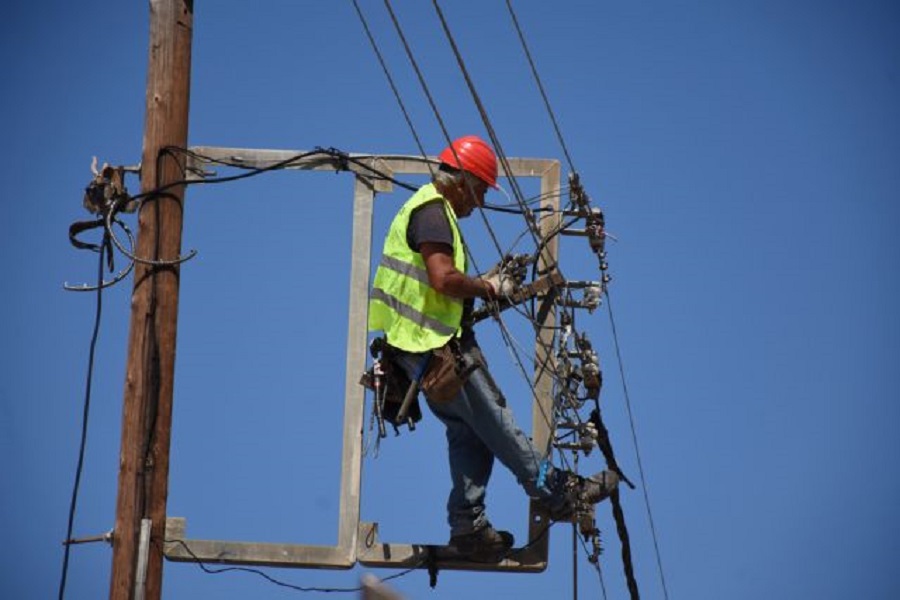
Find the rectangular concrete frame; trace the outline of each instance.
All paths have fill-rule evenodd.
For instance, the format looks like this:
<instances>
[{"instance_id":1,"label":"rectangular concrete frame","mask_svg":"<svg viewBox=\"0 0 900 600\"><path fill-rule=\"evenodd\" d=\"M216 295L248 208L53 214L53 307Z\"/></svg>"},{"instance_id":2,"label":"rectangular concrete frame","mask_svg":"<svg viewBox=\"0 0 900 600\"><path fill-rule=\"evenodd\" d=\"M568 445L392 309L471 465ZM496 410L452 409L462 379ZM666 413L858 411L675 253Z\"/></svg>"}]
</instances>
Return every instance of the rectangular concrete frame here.
<instances>
[{"instance_id":1,"label":"rectangular concrete frame","mask_svg":"<svg viewBox=\"0 0 900 600\"><path fill-rule=\"evenodd\" d=\"M334 546L187 539L185 518L167 517L165 556L174 561L304 568L350 569L358 562L367 566L397 568L426 567L429 558L441 569L489 571L538 572L546 569L549 544L547 516L532 501L529 512L529 541L502 562L494 564L475 563L454 558L454 551L444 546L381 542L378 538L378 524L360 522L360 497L365 399L365 390L357 381L366 367L367 343L367 311L375 192L392 192L391 182L373 177L367 165L387 174L430 174L429 165L421 157L351 154L352 161L342 161L333 157L312 155L291 162L286 168L306 170L350 169L355 175L345 392L338 544ZM532 436L536 447L544 451L549 449L551 431L553 354L552 347L556 312L553 308L541 312L544 326L536 342L536 365L546 365L535 370ZM263 168L309 153L300 151L194 147L189 169L199 178L214 161L238 162L250 168ZM508 158L511 173L517 177L541 177L542 206L559 209L560 165L558 160ZM555 236L547 245L540 259L539 269L554 263L559 247ZM559 219L545 218L541 225L544 235L555 227Z\"/></svg>"}]
</instances>

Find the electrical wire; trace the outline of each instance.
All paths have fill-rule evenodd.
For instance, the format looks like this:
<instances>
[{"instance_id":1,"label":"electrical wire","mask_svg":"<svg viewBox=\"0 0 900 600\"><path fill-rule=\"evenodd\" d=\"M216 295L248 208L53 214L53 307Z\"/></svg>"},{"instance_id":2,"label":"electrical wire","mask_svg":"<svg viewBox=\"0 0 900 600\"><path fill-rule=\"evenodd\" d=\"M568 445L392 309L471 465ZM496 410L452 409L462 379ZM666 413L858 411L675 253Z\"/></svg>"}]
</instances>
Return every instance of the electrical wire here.
<instances>
[{"instance_id":1,"label":"electrical wire","mask_svg":"<svg viewBox=\"0 0 900 600\"><path fill-rule=\"evenodd\" d=\"M362 24L367 36L388 81L392 91L422 156L427 158L427 154L414 126L396 85L377 44L372 34L367 21L359 5L357 0L352 0L354 6ZM434 170L430 162L427 162L432 178L434 174Z\"/></svg>"},{"instance_id":2,"label":"electrical wire","mask_svg":"<svg viewBox=\"0 0 900 600\"><path fill-rule=\"evenodd\" d=\"M665 581L658 541L649 500L649 494L647 488L645 474L640 456L633 413L627 388L616 329L608 289L604 286L608 304L612 330L623 386L637 460L642 481L642 486L649 520L653 537L658 567L665 598L668 599L668 593ZM576 172L573 162L537 70L535 63L528 48L525 38L510 0L506 0L506 4L540 92L556 133L572 172ZM438 13L447 36L453 48L476 103L496 145L498 141L494 139L492 129L488 124L487 116L482 107L470 79L466 73L463 63L438 4L437 0L432 1ZM636 589L631 592L636 594Z\"/></svg>"},{"instance_id":3,"label":"electrical wire","mask_svg":"<svg viewBox=\"0 0 900 600\"><path fill-rule=\"evenodd\" d=\"M531 212L525 204L525 200L509 162L466 67L451 31L437 0L433 0L433 5L438 16L445 34L456 58L459 67L494 146L495 151L509 179L515 197L526 218L535 246L539 246L539 238L534 221L530 218ZM520 356L507 338L509 333L498 313L496 318L501 326L501 333L517 364L532 392L533 397L537 398L537 392L526 372ZM487 221L484 211L479 206L479 212L498 250L502 255L502 251L491 226ZM558 267L552 256L547 261L549 268ZM548 415L543 414L549 428L553 430L553 424L550 420ZM457 164L462 164L457 157Z\"/></svg>"},{"instance_id":4,"label":"electrical wire","mask_svg":"<svg viewBox=\"0 0 900 600\"><path fill-rule=\"evenodd\" d=\"M102 313L102 301L103 279L104 256L107 245L105 238L98 248L99 259L95 317L89 349L82 417L81 435L75 476L68 517L65 547L58 593L59 600L64 598L66 585L72 535L85 453L87 440L94 361Z\"/></svg>"},{"instance_id":5,"label":"electrical wire","mask_svg":"<svg viewBox=\"0 0 900 600\"><path fill-rule=\"evenodd\" d=\"M341 593L353 593L363 591L363 586L341 588L335 587L308 587L291 584L273 577L261 569L245 567L210 567L195 554L183 539L165 539L164 543L179 544L191 557L192 561L204 572L208 574L220 574L230 572L243 572L257 575L277 586L300 592ZM385 582L401 578L423 567L428 559L423 559L414 566L379 580ZM158 542L154 542L161 553L164 553Z\"/></svg>"},{"instance_id":6,"label":"electrical wire","mask_svg":"<svg viewBox=\"0 0 900 600\"><path fill-rule=\"evenodd\" d=\"M425 95L431 107L437 121L445 137L458 165L462 164L457 155L447 128L426 82L421 70L404 33L390 0L384 0L384 3L410 62L416 74ZM478 209L498 253L503 257L503 252L498 240L483 211ZM511 350L521 371L526 373L521 360L516 351ZM536 391L530 379L526 374L525 379L531 389L532 395L536 397ZM466 246L466 253L472 263L478 270L471 252ZM509 167L508 162L504 162L506 171L511 176L512 171ZM547 424L552 430L552 424L548 418ZM502 323L498 312L497 315L498 322ZM468 183L471 188L471 181L464 179ZM522 195L519 190L517 198ZM511 181L515 181L513 177Z\"/></svg>"},{"instance_id":7,"label":"electrical wire","mask_svg":"<svg viewBox=\"0 0 900 600\"><path fill-rule=\"evenodd\" d=\"M657 565L664 597L668 600L668 592L663 567L657 534L652 513L646 477L641 458L635 424L620 347L610 295L607 289L605 293L616 355L617 359L630 426L636 457L647 514L652 536Z\"/></svg>"},{"instance_id":8,"label":"electrical wire","mask_svg":"<svg viewBox=\"0 0 900 600\"><path fill-rule=\"evenodd\" d=\"M457 59L458 63L478 109L483 121L505 170L509 174L514 194L522 212L525 217L539 254L547 247L547 240L539 241L541 238L536 231L536 226L533 220L532 213L525 203L523 196L511 169L487 114L468 73L463 60L454 40L437 0L433 0L433 4L438 14L445 33ZM530 383L519 356L509 339L511 336L502 321L498 319L501 329L501 333L508 347L515 358L526 379ZM542 408L543 417L552 429L552 424ZM488 230L492 232L490 225L486 223ZM551 266L558 268L558 263ZM531 391L535 394L534 386ZM456 162L460 165L458 157ZM483 218L484 214L480 211Z\"/></svg>"},{"instance_id":9,"label":"electrical wire","mask_svg":"<svg viewBox=\"0 0 900 600\"><path fill-rule=\"evenodd\" d=\"M558 139L561 145L569 166L571 172L577 172L575 168L555 115L545 90L521 28L517 17L510 0L506 0L506 4L531 69L533 75L551 120Z\"/></svg>"},{"instance_id":10,"label":"electrical wire","mask_svg":"<svg viewBox=\"0 0 900 600\"><path fill-rule=\"evenodd\" d=\"M134 197L139 199L145 196L159 193L178 185L216 184L235 181L252 177L267 172L289 168L314 156L320 155L327 158L322 158L322 164L326 164L333 160L337 162L336 170L349 170L350 163L365 169L377 177L414 192L415 187L405 182L398 180L363 161L366 156L354 156L335 148L327 148L317 147L312 150L289 157L264 167L250 167L237 161L226 161L205 156L189 149L170 146L161 150L161 152L179 152L203 161L210 162L240 169L248 169L247 173L231 176L201 179L181 180Z\"/></svg>"},{"instance_id":11,"label":"electrical wire","mask_svg":"<svg viewBox=\"0 0 900 600\"><path fill-rule=\"evenodd\" d=\"M595 562L589 560L588 562L593 566L596 571L601 588L602 594L604 599L607 599L607 592L603 575L599 560ZM585 540L579 537L582 548L586 556L590 556L591 550L587 546Z\"/></svg>"},{"instance_id":12,"label":"electrical wire","mask_svg":"<svg viewBox=\"0 0 900 600\"><path fill-rule=\"evenodd\" d=\"M194 553L185 540L181 539L164 539L165 544L178 544L187 552L193 562L204 572L208 574L220 574L230 572L244 572L257 575L276 585L301 592L346 593L358 592L362 590L361 586L348 588L328 587L306 587L288 583L273 577L260 569L245 567L210 567ZM548 520L546 524L534 538L520 548L513 548L497 560L493 561L480 561L469 558L468 561L480 564L494 564L513 557L517 554L527 550L544 539L550 530L556 523ZM413 566L387 577L380 579L381 583L398 579L426 566L429 559L425 557ZM164 554L162 547L154 540L160 553Z\"/></svg>"},{"instance_id":13,"label":"electrical wire","mask_svg":"<svg viewBox=\"0 0 900 600\"><path fill-rule=\"evenodd\" d=\"M414 192L415 187L397 179L364 162L369 156L352 156L334 148L325 149L320 148L293 156L264 167L250 167L237 161L228 161L206 156L186 148L169 146L160 150L158 159L180 153L199 161L218 164L229 167L248 170L249 172L231 176L201 179L184 179L151 189L127 200L142 203L161 197L176 198L168 191L178 186L225 183L248 178L272 171L289 168L298 162L316 155L323 155L322 165L336 160L338 170L348 170L351 163L369 172L372 177L385 180ZM197 250L190 250L187 255L170 260L152 259L137 256L134 252L134 239L129 228L117 216L120 210L121 200L117 200L96 222L77 222L70 227L70 242L79 249L95 249L95 245L79 242L76 238L77 234L85 229L84 225L90 228L100 225L104 226L108 240L130 261L129 265L110 281L101 281L101 287L110 287L123 280L137 264L141 264L156 267L170 267L179 265L197 256ZM64 290L81 292L95 291L96 287L87 285L73 286L65 283ZM129 240L128 248L120 241L113 228L114 223L122 228ZM423 157L423 162L432 163L427 157ZM182 176L186 175L183 169Z\"/></svg>"}]
</instances>

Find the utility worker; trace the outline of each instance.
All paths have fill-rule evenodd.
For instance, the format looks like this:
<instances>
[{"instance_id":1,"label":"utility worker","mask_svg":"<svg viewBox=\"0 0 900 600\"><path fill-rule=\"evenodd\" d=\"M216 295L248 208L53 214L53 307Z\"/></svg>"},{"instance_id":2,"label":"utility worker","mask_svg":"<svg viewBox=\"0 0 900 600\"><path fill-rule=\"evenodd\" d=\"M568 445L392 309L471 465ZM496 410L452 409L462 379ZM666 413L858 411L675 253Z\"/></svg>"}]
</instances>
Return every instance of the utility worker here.
<instances>
[{"instance_id":1,"label":"utility worker","mask_svg":"<svg viewBox=\"0 0 900 600\"><path fill-rule=\"evenodd\" d=\"M424 185L400 208L388 231L369 302L369 330L384 332L395 364L413 381L418 381L431 356L449 345L471 373L449 400L424 391L430 409L446 426L452 487L447 504L451 535L449 544L461 555L477 561L499 561L513 546L512 534L494 529L485 514L485 495L495 456L513 473L528 495L544 504L555 521L570 516L575 502L594 504L609 496L619 483L616 473L606 470L587 479L554 467L540 455L519 427L491 375L471 329L462 325L464 312L472 309L475 297L493 300L512 294L517 285L513 278L499 271L483 277L468 277L466 250L458 222L483 205L488 188L497 189L497 159L491 147L476 135L457 139L439 155L440 165L431 183Z\"/></svg>"}]
</instances>

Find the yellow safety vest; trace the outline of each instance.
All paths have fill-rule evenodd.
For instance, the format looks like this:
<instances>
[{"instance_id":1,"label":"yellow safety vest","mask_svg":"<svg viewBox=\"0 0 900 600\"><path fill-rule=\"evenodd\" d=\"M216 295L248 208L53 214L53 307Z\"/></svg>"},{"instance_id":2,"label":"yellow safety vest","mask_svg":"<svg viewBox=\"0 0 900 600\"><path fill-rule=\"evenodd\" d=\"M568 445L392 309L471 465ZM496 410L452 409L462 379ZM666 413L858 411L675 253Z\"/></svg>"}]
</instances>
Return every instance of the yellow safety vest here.
<instances>
[{"instance_id":1,"label":"yellow safety vest","mask_svg":"<svg viewBox=\"0 0 900 600\"><path fill-rule=\"evenodd\" d=\"M407 230L413 210L429 202L438 201L443 203L453 236L453 265L462 273L466 273L466 256L462 238L453 209L432 184L427 184L418 190L401 208L393 220L386 238L380 264L377 269L369 303L368 326L370 331L384 331L389 345L411 352L425 352L441 346L453 337L459 335L464 301L440 293L430 285L426 268L422 255L410 248L407 242Z\"/></svg>"}]
</instances>

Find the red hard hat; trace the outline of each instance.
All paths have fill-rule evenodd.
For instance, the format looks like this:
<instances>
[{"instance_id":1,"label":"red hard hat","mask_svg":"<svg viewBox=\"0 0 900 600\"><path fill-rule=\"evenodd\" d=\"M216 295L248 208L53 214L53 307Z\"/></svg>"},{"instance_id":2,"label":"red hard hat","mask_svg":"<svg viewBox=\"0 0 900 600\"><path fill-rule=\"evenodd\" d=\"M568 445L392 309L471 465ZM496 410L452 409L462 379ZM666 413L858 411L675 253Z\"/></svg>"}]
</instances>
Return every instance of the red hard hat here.
<instances>
[{"instance_id":1,"label":"red hard hat","mask_svg":"<svg viewBox=\"0 0 900 600\"><path fill-rule=\"evenodd\" d=\"M484 140L474 135L469 135L454 140L450 146L443 150L439 156L440 162L454 168L470 172L478 177L492 188L498 189L496 181L498 170L496 157L492 149Z\"/></svg>"}]
</instances>

